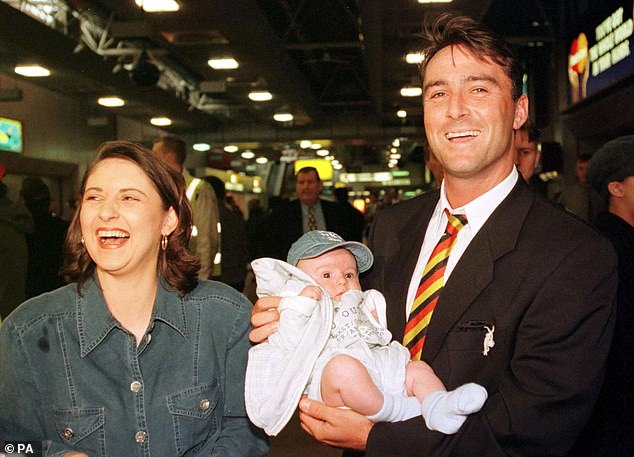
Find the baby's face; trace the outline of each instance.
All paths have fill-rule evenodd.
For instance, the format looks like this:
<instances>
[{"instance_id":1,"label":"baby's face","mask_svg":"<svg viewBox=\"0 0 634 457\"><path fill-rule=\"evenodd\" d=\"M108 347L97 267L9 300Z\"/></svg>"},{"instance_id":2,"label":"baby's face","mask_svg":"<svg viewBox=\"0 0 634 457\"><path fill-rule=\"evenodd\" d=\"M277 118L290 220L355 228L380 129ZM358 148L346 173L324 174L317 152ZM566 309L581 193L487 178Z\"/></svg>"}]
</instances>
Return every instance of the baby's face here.
<instances>
[{"instance_id":1,"label":"baby's face","mask_svg":"<svg viewBox=\"0 0 634 457\"><path fill-rule=\"evenodd\" d=\"M314 258L300 260L297 265L298 268L306 273L328 292L329 296L335 301L339 301L342 294L350 290L361 290L357 270L356 261L353 255L347 250L343 248L339 248L328 252Z\"/></svg>"}]
</instances>

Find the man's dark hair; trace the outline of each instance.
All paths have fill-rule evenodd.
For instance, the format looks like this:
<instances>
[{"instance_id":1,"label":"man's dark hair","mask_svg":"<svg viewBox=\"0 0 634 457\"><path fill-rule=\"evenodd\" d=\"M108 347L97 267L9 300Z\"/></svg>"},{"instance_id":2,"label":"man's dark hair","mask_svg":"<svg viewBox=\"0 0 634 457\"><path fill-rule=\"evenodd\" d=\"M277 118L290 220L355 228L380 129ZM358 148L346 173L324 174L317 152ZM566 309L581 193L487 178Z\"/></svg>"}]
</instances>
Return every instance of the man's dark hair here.
<instances>
[{"instance_id":1,"label":"man's dark hair","mask_svg":"<svg viewBox=\"0 0 634 457\"><path fill-rule=\"evenodd\" d=\"M185 141L177 137L173 136L163 136L154 140L152 144L161 144L167 149L171 152L175 154L178 164L182 166L184 164L187 154L187 147Z\"/></svg>"},{"instance_id":2,"label":"man's dark hair","mask_svg":"<svg viewBox=\"0 0 634 457\"><path fill-rule=\"evenodd\" d=\"M226 195L225 181L216 176L210 175L212 176L204 176L204 180L210 184L214 190L216 196L219 203L223 201Z\"/></svg>"},{"instance_id":3,"label":"man's dark hair","mask_svg":"<svg viewBox=\"0 0 634 457\"><path fill-rule=\"evenodd\" d=\"M518 130L524 131L527 133L528 137L528 141L532 143L539 141L541 134L540 130L535 127L532 123L528 122L525 122Z\"/></svg>"},{"instance_id":4,"label":"man's dark hair","mask_svg":"<svg viewBox=\"0 0 634 457\"><path fill-rule=\"evenodd\" d=\"M423 83L427 66L430 60L441 50L449 46L460 46L483 60L487 58L502 67L506 75L511 79L513 100L518 100L522 93L522 68L507 43L498 35L484 27L472 18L464 16L457 16L447 13L443 13L430 25L425 26L421 35L424 43L424 48L421 53L423 58L420 68L421 85Z\"/></svg>"},{"instance_id":5,"label":"man's dark hair","mask_svg":"<svg viewBox=\"0 0 634 457\"><path fill-rule=\"evenodd\" d=\"M20 191L20 195L24 201L25 206L30 210L32 214L47 214L49 210L51 201L51 196L50 189L42 179L38 177L27 177L23 179Z\"/></svg>"},{"instance_id":6,"label":"man's dark hair","mask_svg":"<svg viewBox=\"0 0 634 457\"><path fill-rule=\"evenodd\" d=\"M577 156L577 162L587 162L591 160L592 156L592 154L590 153L582 153Z\"/></svg>"},{"instance_id":7,"label":"man's dark hair","mask_svg":"<svg viewBox=\"0 0 634 457\"><path fill-rule=\"evenodd\" d=\"M309 172L314 172L316 176L318 181L321 181L321 179L318 171L317 168L310 166L306 166L297 171L296 176L300 174L311 173Z\"/></svg>"}]
</instances>

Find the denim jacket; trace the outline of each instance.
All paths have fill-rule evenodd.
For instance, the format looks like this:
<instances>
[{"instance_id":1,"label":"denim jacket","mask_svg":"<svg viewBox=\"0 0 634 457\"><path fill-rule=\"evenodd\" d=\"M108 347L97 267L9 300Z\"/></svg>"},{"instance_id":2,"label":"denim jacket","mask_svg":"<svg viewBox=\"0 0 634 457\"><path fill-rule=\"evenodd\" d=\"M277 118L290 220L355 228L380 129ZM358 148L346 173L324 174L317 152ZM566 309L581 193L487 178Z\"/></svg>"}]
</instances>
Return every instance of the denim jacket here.
<instances>
[{"instance_id":1,"label":"denim jacket","mask_svg":"<svg viewBox=\"0 0 634 457\"><path fill-rule=\"evenodd\" d=\"M109 312L97 279L86 281L79 295L75 283L27 301L0 325L0 440L42 440L48 455L62 455L66 452L83 451L91 457L140 456L265 456L268 450L268 443L262 431L254 427L246 417L243 392L247 355L250 305L246 298L229 287L216 282L204 281L182 298L162 281L158 288L151 323L139 347L134 336L122 328Z\"/></svg>"}]
</instances>

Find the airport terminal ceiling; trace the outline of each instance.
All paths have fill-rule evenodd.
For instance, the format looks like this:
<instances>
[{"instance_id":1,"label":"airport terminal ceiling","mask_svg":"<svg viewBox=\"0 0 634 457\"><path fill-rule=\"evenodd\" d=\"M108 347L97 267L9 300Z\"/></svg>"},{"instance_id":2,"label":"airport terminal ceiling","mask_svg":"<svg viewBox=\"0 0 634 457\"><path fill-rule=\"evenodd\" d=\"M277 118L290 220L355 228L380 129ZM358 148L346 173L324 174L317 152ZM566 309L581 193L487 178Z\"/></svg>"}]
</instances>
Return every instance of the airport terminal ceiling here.
<instances>
[{"instance_id":1,"label":"airport terminal ceiling","mask_svg":"<svg viewBox=\"0 0 634 457\"><path fill-rule=\"evenodd\" d=\"M35 60L51 69L51 76L35 82L95 106L99 97L113 94L125 100L125 105L114 109L94 108L145 123L157 113L171 118L173 123L163 130L215 143L255 144L275 155L280 145L306 138L323 139L361 151L364 160L372 161L373 153L400 136L415 151L422 135L420 97L402 97L401 88L418 85L417 66L406 62L405 55L418 49L416 35L422 23L445 11L470 15L486 23L526 53L539 47L548 49L554 40L559 1L545 0L460 0L439 4L421 4L413 0L176 0L180 8L177 12L154 13L143 11L136 0L1 0L0 5L0 71L11 74L15 65ZM212 69L208 60L220 57L232 57L239 67L233 69ZM283 113L293 114L293 121L276 122L272 116ZM271 100L253 101L248 97L253 92L271 96Z\"/></svg>"}]
</instances>

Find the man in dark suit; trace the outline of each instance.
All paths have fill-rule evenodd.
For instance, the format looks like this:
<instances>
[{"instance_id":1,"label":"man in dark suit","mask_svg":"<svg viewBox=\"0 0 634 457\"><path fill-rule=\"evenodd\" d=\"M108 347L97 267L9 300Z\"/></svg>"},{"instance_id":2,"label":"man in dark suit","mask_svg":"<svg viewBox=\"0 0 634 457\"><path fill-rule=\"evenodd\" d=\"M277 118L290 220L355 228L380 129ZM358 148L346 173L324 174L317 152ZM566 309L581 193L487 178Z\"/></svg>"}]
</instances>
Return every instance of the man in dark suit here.
<instances>
[{"instance_id":1,"label":"man in dark suit","mask_svg":"<svg viewBox=\"0 0 634 457\"><path fill-rule=\"evenodd\" d=\"M467 217L465 226L458 232L444 272L444 283L424 335L422 359L430 364L449 390L470 381L486 387L489 397L481 411L468 417L462 428L452 436L429 431L420 417L397 423L373 423L353 411L331 408L318 401L303 399L300 404L302 427L318 439L335 446L366 450L367 457L416 456L566 456L589 418L600 388L613 331L616 282L616 259L610 244L584 224L539 197L523 180L514 165L513 134L527 119L528 101L519 84L521 73L507 45L468 17L442 17L430 32L421 71L425 129L430 146L445 171L441 189L379 212L368 241L376 261L363 285L384 292L388 306L388 323L395 338L402 339L408 318L415 314L417 295L425 265L447 225L448 215ZM255 327L270 318L259 304L252 319ZM266 325L252 331L251 339L257 341L266 334Z\"/></svg>"},{"instance_id":2,"label":"man in dark suit","mask_svg":"<svg viewBox=\"0 0 634 457\"><path fill-rule=\"evenodd\" d=\"M316 168L312 167L304 167L297 171L295 178L295 187L297 199L280 204L272 211L269 222L269 239L267 255L278 259L285 260L290 246L304 233L311 230L326 230L336 232L345 239L346 233L345 221L337 204L320 198L323 187L323 183Z\"/></svg>"}]
</instances>

